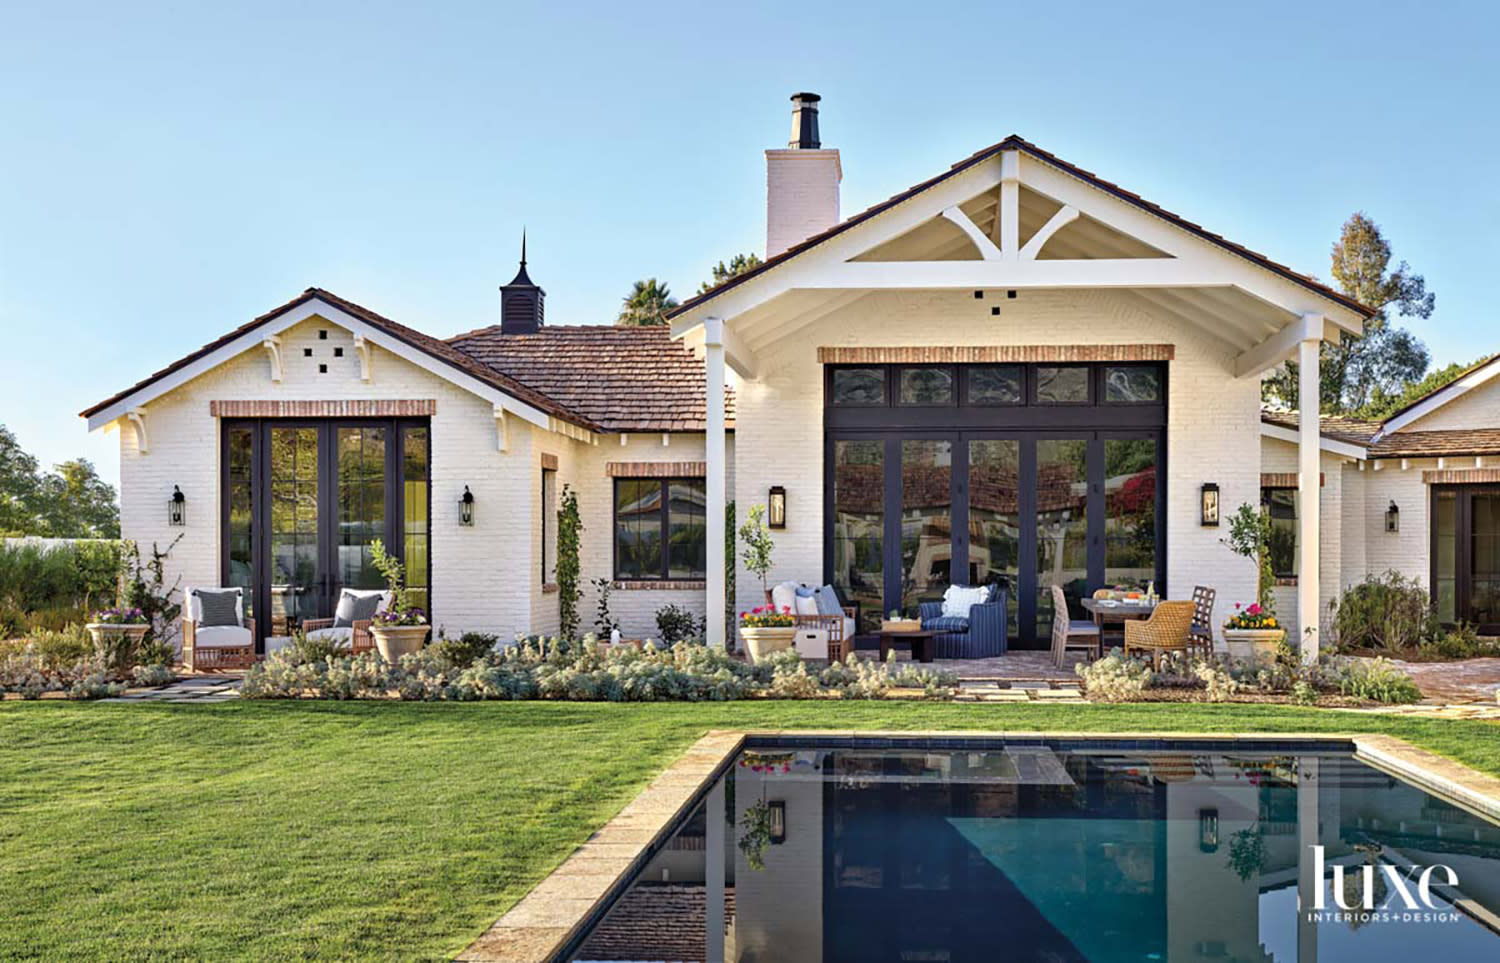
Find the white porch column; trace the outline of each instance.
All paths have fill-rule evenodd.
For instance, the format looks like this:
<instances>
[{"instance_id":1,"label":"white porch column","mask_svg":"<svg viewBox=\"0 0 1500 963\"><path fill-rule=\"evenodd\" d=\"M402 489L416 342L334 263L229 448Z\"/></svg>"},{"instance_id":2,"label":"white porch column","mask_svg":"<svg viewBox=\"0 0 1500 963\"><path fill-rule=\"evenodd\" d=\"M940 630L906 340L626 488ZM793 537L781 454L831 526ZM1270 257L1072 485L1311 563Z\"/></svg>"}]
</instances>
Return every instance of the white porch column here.
<instances>
[{"instance_id":1,"label":"white porch column","mask_svg":"<svg viewBox=\"0 0 1500 963\"><path fill-rule=\"evenodd\" d=\"M1298 452L1299 490L1298 618L1302 657L1305 662L1317 661L1319 647L1320 545L1320 356L1322 317L1303 315L1304 333L1319 332L1315 337L1305 337L1299 343L1299 447Z\"/></svg>"},{"instance_id":2,"label":"white porch column","mask_svg":"<svg viewBox=\"0 0 1500 963\"><path fill-rule=\"evenodd\" d=\"M727 576L724 564L726 495L725 378L724 325L721 318L708 318L704 320L706 377L706 427L705 450L706 472L706 541L708 557L706 568L706 641L708 645L726 646L727 632L725 612Z\"/></svg>"}]
</instances>

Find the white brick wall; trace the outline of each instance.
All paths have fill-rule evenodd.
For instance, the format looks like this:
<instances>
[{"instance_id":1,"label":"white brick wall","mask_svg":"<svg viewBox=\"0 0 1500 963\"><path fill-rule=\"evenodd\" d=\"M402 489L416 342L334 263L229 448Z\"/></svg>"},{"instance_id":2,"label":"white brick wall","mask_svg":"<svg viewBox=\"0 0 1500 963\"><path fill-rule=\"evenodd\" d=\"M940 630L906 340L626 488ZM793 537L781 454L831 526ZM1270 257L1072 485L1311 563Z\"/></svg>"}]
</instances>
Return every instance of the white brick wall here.
<instances>
[{"instance_id":1,"label":"white brick wall","mask_svg":"<svg viewBox=\"0 0 1500 963\"><path fill-rule=\"evenodd\" d=\"M839 188L841 173L839 152L835 149L774 149L765 151L767 164L767 257L772 257L800 242L839 223Z\"/></svg>"},{"instance_id":2,"label":"white brick wall","mask_svg":"<svg viewBox=\"0 0 1500 963\"><path fill-rule=\"evenodd\" d=\"M1259 500L1259 383L1232 378L1225 349L1194 332L1148 314L1105 292L1025 292L1016 300L1001 300L1002 317L990 316L991 300L975 301L968 292L900 292L872 294L763 351L759 382L737 382L737 478L733 490L740 508L763 501L769 485L784 484L788 493L788 527L775 534L777 549L773 579L822 579L823 497L822 377L815 350L822 345L888 346L1137 343L1174 343L1177 356L1170 368L1167 487L1169 592L1184 597L1197 582L1216 586L1221 607L1237 599L1254 599L1255 570L1219 543L1220 531L1199 526L1199 487L1205 481L1217 481L1226 507ZM760 584L742 570L737 580L740 602L760 595Z\"/></svg>"},{"instance_id":3,"label":"white brick wall","mask_svg":"<svg viewBox=\"0 0 1500 963\"><path fill-rule=\"evenodd\" d=\"M1496 377L1474 388L1402 429L1404 431L1422 431L1460 429L1493 428L1500 425L1500 377Z\"/></svg>"}]
</instances>

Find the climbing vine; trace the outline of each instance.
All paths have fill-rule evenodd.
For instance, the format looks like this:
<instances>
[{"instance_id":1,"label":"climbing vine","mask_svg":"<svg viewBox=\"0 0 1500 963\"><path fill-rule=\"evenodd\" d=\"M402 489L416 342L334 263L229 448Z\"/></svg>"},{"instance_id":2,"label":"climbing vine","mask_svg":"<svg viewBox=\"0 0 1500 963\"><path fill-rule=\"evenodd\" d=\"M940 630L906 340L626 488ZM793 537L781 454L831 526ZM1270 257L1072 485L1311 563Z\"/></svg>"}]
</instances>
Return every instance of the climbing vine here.
<instances>
[{"instance_id":1,"label":"climbing vine","mask_svg":"<svg viewBox=\"0 0 1500 963\"><path fill-rule=\"evenodd\" d=\"M556 580L559 592L559 635L566 640L576 638L579 626L578 603L582 596L580 585L580 534L583 530L576 492L564 484L557 516L557 547Z\"/></svg>"},{"instance_id":2,"label":"climbing vine","mask_svg":"<svg viewBox=\"0 0 1500 963\"><path fill-rule=\"evenodd\" d=\"M735 623L736 605L736 524L735 501L729 500L726 504L725 545L724 549L725 577L725 624L732 627Z\"/></svg>"}]
</instances>

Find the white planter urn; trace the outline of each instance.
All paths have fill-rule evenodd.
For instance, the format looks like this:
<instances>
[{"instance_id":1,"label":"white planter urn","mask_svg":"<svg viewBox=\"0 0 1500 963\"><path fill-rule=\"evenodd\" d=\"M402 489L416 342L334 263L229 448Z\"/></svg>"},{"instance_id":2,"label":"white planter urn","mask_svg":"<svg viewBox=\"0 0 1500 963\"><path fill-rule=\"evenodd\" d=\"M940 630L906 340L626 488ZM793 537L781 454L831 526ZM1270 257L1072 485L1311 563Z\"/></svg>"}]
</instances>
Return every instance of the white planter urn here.
<instances>
[{"instance_id":1,"label":"white planter urn","mask_svg":"<svg viewBox=\"0 0 1500 963\"><path fill-rule=\"evenodd\" d=\"M1284 629L1229 629L1225 628L1224 635L1228 655L1235 659L1267 662L1275 660L1278 647L1286 635Z\"/></svg>"},{"instance_id":2,"label":"white planter urn","mask_svg":"<svg viewBox=\"0 0 1500 963\"><path fill-rule=\"evenodd\" d=\"M792 648L794 643L796 632L796 626L778 627L749 627L741 626L739 630L741 639L753 663L760 663L772 653Z\"/></svg>"},{"instance_id":3,"label":"white planter urn","mask_svg":"<svg viewBox=\"0 0 1500 963\"><path fill-rule=\"evenodd\" d=\"M152 626L145 623L130 624L114 623L87 623L86 627L94 644L96 655L105 661L111 674L120 677L127 676L132 666L134 654Z\"/></svg>"},{"instance_id":4,"label":"white planter urn","mask_svg":"<svg viewBox=\"0 0 1500 963\"><path fill-rule=\"evenodd\" d=\"M377 649L388 664L398 664L402 656L420 651L430 630L430 625L376 625L371 626L370 631L375 641Z\"/></svg>"}]
</instances>

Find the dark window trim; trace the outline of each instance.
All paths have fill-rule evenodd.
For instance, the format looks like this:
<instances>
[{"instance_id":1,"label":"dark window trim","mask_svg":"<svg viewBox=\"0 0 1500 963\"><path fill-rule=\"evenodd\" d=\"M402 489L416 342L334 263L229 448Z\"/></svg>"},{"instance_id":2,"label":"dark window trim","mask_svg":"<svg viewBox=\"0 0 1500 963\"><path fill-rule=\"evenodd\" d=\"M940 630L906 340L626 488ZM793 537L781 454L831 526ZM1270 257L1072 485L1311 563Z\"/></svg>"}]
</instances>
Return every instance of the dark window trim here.
<instances>
[{"instance_id":1,"label":"dark window trim","mask_svg":"<svg viewBox=\"0 0 1500 963\"><path fill-rule=\"evenodd\" d=\"M1268 507L1269 503L1267 492L1288 491L1294 493L1293 512L1294 510L1293 523L1299 522L1301 508L1300 503L1300 489L1296 486L1274 485L1261 485L1260 490L1260 499L1262 507ZM1285 572L1276 572L1273 565L1272 575L1278 584L1295 585L1299 575L1297 571ZM1300 549L1293 552L1293 562L1294 566L1300 563ZM1296 536L1300 541L1300 526L1296 532Z\"/></svg>"},{"instance_id":2,"label":"dark window trim","mask_svg":"<svg viewBox=\"0 0 1500 963\"><path fill-rule=\"evenodd\" d=\"M1052 408L1081 408L1098 406L1100 371L1097 365L1081 362L1045 362L1027 365L1027 392L1025 396L1029 405L1037 407ZM1084 368L1086 389L1086 398L1079 401L1041 401L1037 394L1040 389L1038 374L1041 368L1063 369L1068 368Z\"/></svg>"},{"instance_id":3,"label":"dark window trim","mask_svg":"<svg viewBox=\"0 0 1500 963\"><path fill-rule=\"evenodd\" d=\"M958 365L960 388L957 396L961 407L981 409L1007 409L1020 407L1026 405L1026 364L1018 362L1009 363L984 363ZM1019 386L1017 399L1013 401L974 402L969 399L970 376L973 372L980 369L1001 369L1004 368L1016 370Z\"/></svg>"},{"instance_id":4,"label":"dark window trim","mask_svg":"<svg viewBox=\"0 0 1500 963\"><path fill-rule=\"evenodd\" d=\"M1098 380L1096 397L1100 406L1109 407L1153 407L1164 403L1166 386L1166 378L1160 362L1107 362L1099 364L1097 375ZM1108 401L1106 394L1106 374L1108 370L1118 368L1155 368L1159 374L1159 393L1162 397L1155 401Z\"/></svg>"},{"instance_id":5,"label":"dark window trim","mask_svg":"<svg viewBox=\"0 0 1500 963\"><path fill-rule=\"evenodd\" d=\"M893 393L891 371L893 366L881 364L852 364L848 365L828 366L825 385L825 403L829 406L843 409L856 410L881 409L893 406ZM876 370L881 372L883 400L878 402L859 403L849 402L834 402L833 397L833 370L846 371Z\"/></svg>"},{"instance_id":6,"label":"dark window trim","mask_svg":"<svg viewBox=\"0 0 1500 963\"><path fill-rule=\"evenodd\" d=\"M891 404L896 407L907 408L948 409L958 407L960 403L960 377L958 366L951 364L938 364L903 364L886 366L889 372L887 378L890 383ZM906 371L939 370L947 372L950 380L950 400L943 402L905 402L901 400L902 380Z\"/></svg>"},{"instance_id":7,"label":"dark window trim","mask_svg":"<svg viewBox=\"0 0 1500 963\"><path fill-rule=\"evenodd\" d=\"M612 480L611 529L612 579L616 582L673 582L688 581L693 582L706 580L708 559L705 546L705 568L704 572L674 577L670 576L670 486L674 483L693 483L706 488L705 477L675 476L666 478L617 477ZM658 482L661 488L660 517L661 553L658 574L621 574L619 567L618 521L616 515L619 502L618 490L621 483L638 483L650 481ZM705 509L705 542L707 514Z\"/></svg>"},{"instance_id":8,"label":"dark window trim","mask_svg":"<svg viewBox=\"0 0 1500 963\"><path fill-rule=\"evenodd\" d=\"M1454 540L1455 544L1454 575L1454 611L1459 623L1466 621L1473 602L1472 554L1474 537L1472 496L1476 494L1493 494L1500 490L1494 483L1470 483L1466 484L1428 484L1427 532L1429 551L1429 587L1430 603L1435 609L1437 601L1435 589L1438 575L1438 537L1435 523L1437 500L1440 493L1452 492L1455 497ZM1472 623L1481 635L1500 635L1500 623Z\"/></svg>"}]
</instances>

